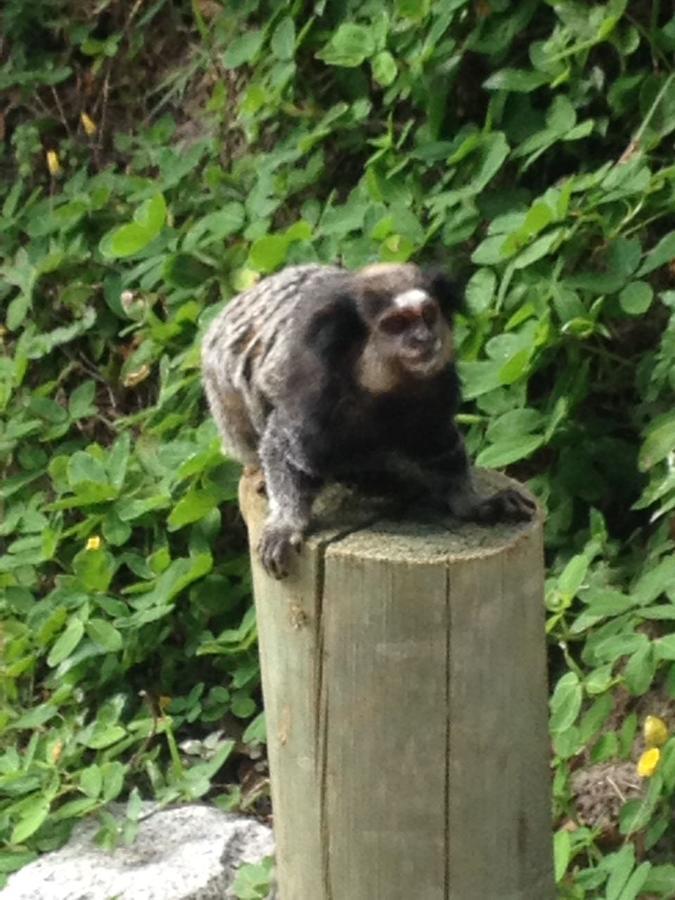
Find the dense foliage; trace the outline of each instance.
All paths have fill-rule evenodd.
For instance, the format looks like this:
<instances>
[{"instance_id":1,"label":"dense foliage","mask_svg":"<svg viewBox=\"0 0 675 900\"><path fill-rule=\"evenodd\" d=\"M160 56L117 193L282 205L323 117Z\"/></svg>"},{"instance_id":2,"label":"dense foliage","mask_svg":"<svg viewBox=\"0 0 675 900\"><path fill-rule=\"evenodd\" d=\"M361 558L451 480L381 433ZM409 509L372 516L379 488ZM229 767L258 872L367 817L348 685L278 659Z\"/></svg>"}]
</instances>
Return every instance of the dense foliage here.
<instances>
[{"instance_id":1,"label":"dense foliage","mask_svg":"<svg viewBox=\"0 0 675 900\"><path fill-rule=\"evenodd\" d=\"M235 506L238 469L221 456L214 426L207 420L199 380L199 336L227 297L290 261L341 261L350 268L374 260L439 260L467 282L467 311L457 326L469 447L484 466L506 467L529 483L546 505L557 879L562 897L675 897L675 870L665 850L674 840L675 744L657 719L646 744L640 729L647 714L675 723L675 265L673 137L675 133L675 22L665 4L526 0L341 0L331 3L214 0L80 3L75 0L6 0L2 14L0 151L1 457L0 836L7 847L0 868L5 873L65 839L76 818L98 811L105 841L132 838L142 796L170 800L208 796L227 806L253 802L263 729L244 537ZM127 820L121 829L104 810L112 799L127 800ZM638 778L634 762L652 743L651 755ZM241 896L263 896L260 877Z\"/></svg>"}]
</instances>

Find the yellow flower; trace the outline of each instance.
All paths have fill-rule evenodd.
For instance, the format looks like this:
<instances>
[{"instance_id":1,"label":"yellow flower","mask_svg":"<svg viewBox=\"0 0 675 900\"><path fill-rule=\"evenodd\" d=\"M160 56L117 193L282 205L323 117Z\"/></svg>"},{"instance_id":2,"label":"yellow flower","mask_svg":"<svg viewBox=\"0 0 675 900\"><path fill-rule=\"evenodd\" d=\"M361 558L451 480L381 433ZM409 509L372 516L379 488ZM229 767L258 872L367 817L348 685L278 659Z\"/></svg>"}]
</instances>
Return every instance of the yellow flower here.
<instances>
[{"instance_id":1,"label":"yellow flower","mask_svg":"<svg viewBox=\"0 0 675 900\"><path fill-rule=\"evenodd\" d=\"M133 387L144 381L151 373L151 369L149 365L144 363L138 370L129 373L124 377L123 382L125 387Z\"/></svg>"},{"instance_id":2,"label":"yellow flower","mask_svg":"<svg viewBox=\"0 0 675 900\"><path fill-rule=\"evenodd\" d=\"M83 128L88 137L93 137L97 131L97 127L94 121L84 112L81 112L80 118Z\"/></svg>"},{"instance_id":3,"label":"yellow flower","mask_svg":"<svg viewBox=\"0 0 675 900\"><path fill-rule=\"evenodd\" d=\"M55 743L52 747L50 753L52 763L58 763L61 757L63 750L64 746L64 742L59 739Z\"/></svg>"},{"instance_id":4,"label":"yellow flower","mask_svg":"<svg viewBox=\"0 0 675 900\"><path fill-rule=\"evenodd\" d=\"M87 540L86 546L86 550L99 550L102 544L102 540L100 536L94 535Z\"/></svg>"},{"instance_id":5,"label":"yellow flower","mask_svg":"<svg viewBox=\"0 0 675 900\"><path fill-rule=\"evenodd\" d=\"M56 176L62 173L62 169L57 152L53 150L49 150L46 155L47 165L49 171L52 176Z\"/></svg>"},{"instance_id":6,"label":"yellow flower","mask_svg":"<svg viewBox=\"0 0 675 900\"><path fill-rule=\"evenodd\" d=\"M660 747L664 745L668 739L669 735L668 728L664 720L657 716L649 715L645 718L643 725L643 734L645 742L648 747Z\"/></svg>"},{"instance_id":7,"label":"yellow flower","mask_svg":"<svg viewBox=\"0 0 675 900\"><path fill-rule=\"evenodd\" d=\"M653 776L657 769L660 761L661 751L657 748L652 748L645 751L640 757L637 764L637 774L643 778L648 778Z\"/></svg>"}]
</instances>

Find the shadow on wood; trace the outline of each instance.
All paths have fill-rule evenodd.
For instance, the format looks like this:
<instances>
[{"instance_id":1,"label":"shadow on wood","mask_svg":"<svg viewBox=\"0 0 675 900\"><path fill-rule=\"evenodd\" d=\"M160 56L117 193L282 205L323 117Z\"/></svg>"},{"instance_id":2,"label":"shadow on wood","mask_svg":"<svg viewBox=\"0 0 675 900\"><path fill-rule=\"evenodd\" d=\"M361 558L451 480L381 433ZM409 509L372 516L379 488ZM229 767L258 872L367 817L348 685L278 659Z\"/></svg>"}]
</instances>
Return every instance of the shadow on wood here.
<instances>
[{"instance_id":1,"label":"shadow on wood","mask_svg":"<svg viewBox=\"0 0 675 900\"><path fill-rule=\"evenodd\" d=\"M436 518L388 519L370 502L342 496L325 499L317 517L323 527L309 538L289 577L280 583L268 577L255 557L252 562L267 722L280 898L286 900L549 900L553 895L543 592L542 521L485 528ZM240 488L241 504L254 548L267 510L251 479L243 478ZM479 473L484 492L515 484L496 473Z\"/></svg>"}]
</instances>

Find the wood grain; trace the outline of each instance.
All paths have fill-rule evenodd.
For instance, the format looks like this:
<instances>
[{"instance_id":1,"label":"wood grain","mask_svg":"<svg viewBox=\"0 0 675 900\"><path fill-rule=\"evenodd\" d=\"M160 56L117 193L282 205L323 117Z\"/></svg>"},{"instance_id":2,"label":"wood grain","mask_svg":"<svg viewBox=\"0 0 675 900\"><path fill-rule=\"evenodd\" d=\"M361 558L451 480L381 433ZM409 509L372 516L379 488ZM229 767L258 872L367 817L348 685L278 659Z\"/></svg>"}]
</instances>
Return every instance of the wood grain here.
<instances>
[{"instance_id":1,"label":"wood grain","mask_svg":"<svg viewBox=\"0 0 675 900\"><path fill-rule=\"evenodd\" d=\"M412 518L386 518L386 509L352 496L326 498L317 515L319 523L285 581L275 582L252 559L268 735L280 900L547 900L553 897L544 628L542 518L523 525L488 528L464 525L417 511ZM265 515L265 502L244 478L239 496L254 547ZM492 472L480 475L484 491L514 484Z\"/></svg>"}]
</instances>

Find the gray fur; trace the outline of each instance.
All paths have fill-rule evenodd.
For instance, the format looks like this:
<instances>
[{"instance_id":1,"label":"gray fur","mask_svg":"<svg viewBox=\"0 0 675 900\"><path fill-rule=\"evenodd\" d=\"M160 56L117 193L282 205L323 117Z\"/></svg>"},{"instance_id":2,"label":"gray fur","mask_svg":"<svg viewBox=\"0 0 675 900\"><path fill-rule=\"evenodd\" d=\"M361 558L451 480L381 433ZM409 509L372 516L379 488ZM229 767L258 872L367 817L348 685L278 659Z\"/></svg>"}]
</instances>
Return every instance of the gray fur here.
<instances>
[{"instance_id":1,"label":"gray fur","mask_svg":"<svg viewBox=\"0 0 675 900\"><path fill-rule=\"evenodd\" d=\"M289 344L298 315L298 308L319 282L344 273L340 268L312 264L290 267L266 279L232 299L210 326L203 341L202 360L205 389L210 408L221 434L225 453L246 465L253 466L261 465L258 450L268 416L279 397L281 377L288 363Z\"/></svg>"}]
</instances>

